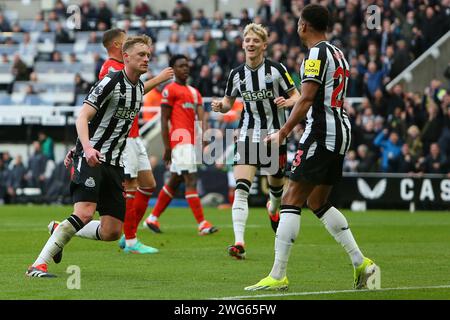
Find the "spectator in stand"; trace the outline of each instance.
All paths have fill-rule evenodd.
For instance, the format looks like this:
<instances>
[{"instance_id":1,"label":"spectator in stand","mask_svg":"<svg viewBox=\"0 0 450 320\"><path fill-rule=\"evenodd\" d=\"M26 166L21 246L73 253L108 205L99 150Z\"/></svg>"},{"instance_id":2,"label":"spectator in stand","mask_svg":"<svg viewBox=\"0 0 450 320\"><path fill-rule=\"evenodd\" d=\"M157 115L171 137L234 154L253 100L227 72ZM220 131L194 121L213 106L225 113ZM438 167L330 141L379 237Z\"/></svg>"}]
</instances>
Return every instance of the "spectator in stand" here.
<instances>
[{"instance_id":1,"label":"spectator in stand","mask_svg":"<svg viewBox=\"0 0 450 320\"><path fill-rule=\"evenodd\" d=\"M343 166L343 172L357 172L358 164L359 166L359 159L357 159L356 152L353 150L349 150L344 159Z\"/></svg>"},{"instance_id":2,"label":"spectator in stand","mask_svg":"<svg viewBox=\"0 0 450 320\"><path fill-rule=\"evenodd\" d=\"M51 61L54 62L63 62L63 61L62 57L61 52L60 52L56 50L52 52Z\"/></svg>"},{"instance_id":3,"label":"spectator in stand","mask_svg":"<svg viewBox=\"0 0 450 320\"><path fill-rule=\"evenodd\" d=\"M19 45L19 50L18 52L28 67L32 67L36 54L37 56L37 51L36 44L31 40L30 33L26 32L23 35L23 40Z\"/></svg>"},{"instance_id":4,"label":"spectator in stand","mask_svg":"<svg viewBox=\"0 0 450 320\"><path fill-rule=\"evenodd\" d=\"M7 184L7 192L9 196L12 203L13 203L16 196L16 188L22 188L26 186L26 182L25 177L27 171L23 163L22 156L19 155L14 159L14 163L9 173Z\"/></svg>"},{"instance_id":5,"label":"spectator in stand","mask_svg":"<svg viewBox=\"0 0 450 320\"><path fill-rule=\"evenodd\" d=\"M12 160L10 153L8 151L4 151L2 154L1 160L2 158L4 165L8 168L12 167L11 166Z\"/></svg>"},{"instance_id":6,"label":"spectator in stand","mask_svg":"<svg viewBox=\"0 0 450 320\"><path fill-rule=\"evenodd\" d=\"M349 97L359 97L363 96L363 81L362 77L359 73L357 68L355 67L351 67L350 72L350 76L348 80L347 95Z\"/></svg>"},{"instance_id":7,"label":"spectator in stand","mask_svg":"<svg viewBox=\"0 0 450 320\"><path fill-rule=\"evenodd\" d=\"M86 94L88 93L90 88L90 84L82 78L80 74L76 72L75 77L75 93L74 91L75 96L79 95L80 94Z\"/></svg>"},{"instance_id":8,"label":"spectator in stand","mask_svg":"<svg viewBox=\"0 0 450 320\"><path fill-rule=\"evenodd\" d=\"M423 144L423 150L430 150L430 145L433 143L438 141L440 137L442 129L442 119L439 108L433 100L429 96L425 98L428 102L428 118L425 123L422 129L422 136L421 136Z\"/></svg>"},{"instance_id":9,"label":"spectator in stand","mask_svg":"<svg viewBox=\"0 0 450 320\"><path fill-rule=\"evenodd\" d=\"M216 66L212 71L212 77L211 81L212 85L212 96L216 97L220 97L224 96L225 92L225 87L226 79L224 78L222 68L218 66Z\"/></svg>"},{"instance_id":10,"label":"spectator in stand","mask_svg":"<svg viewBox=\"0 0 450 320\"><path fill-rule=\"evenodd\" d=\"M192 14L190 9L185 5L183 1L179 0L176 3L175 7L172 12L172 16L176 23L180 24L187 23L191 23L192 21Z\"/></svg>"},{"instance_id":11,"label":"spectator in stand","mask_svg":"<svg viewBox=\"0 0 450 320\"><path fill-rule=\"evenodd\" d=\"M371 98L374 97L375 91L381 88L382 86L382 80L384 76L384 72L381 70L377 70L377 65L374 61L370 61L368 65L368 70L364 78L364 82L366 86L366 92L367 96Z\"/></svg>"},{"instance_id":12,"label":"spectator in stand","mask_svg":"<svg viewBox=\"0 0 450 320\"><path fill-rule=\"evenodd\" d=\"M420 129L415 125L411 125L407 130L406 144L407 144L409 150L409 154L416 160L423 156L423 144L421 140L420 133Z\"/></svg>"},{"instance_id":13,"label":"spectator in stand","mask_svg":"<svg viewBox=\"0 0 450 320\"><path fill-rule=\"evenodd\" d=\"M261 17L262 19L262 24L268 25L267 24L271 21L271 13L270 0L258 0L258 2L257 15Z\"/></svg>"},{"instance_id":14,"label":"spectator in stand","mask_svg":"<svg viewBox=\"0 0 450 320\"><path fill-rule=\"evenodd\" d=\"M179 41L179 36L177 32L173 32L170 36L169 41L166 48L167 48L167 53L171 56L173 56L177 54L181 54L182 50L182 48Z\"/></svg>"},{"instance_id":15,"label":"spectator in stand","mask_svg":"<svg viewBox=\"0 0 450 320\"><path fill-rule=\"evenodd\" d=\"M430 146L430 153L426 156L425 160L421 164L421 172L426 173L430 173L441 174L448 173L448 160L445 155L441 153L438 143L432 143Z\"/></svg>"},{"instance_id":16,"label":"spectator in stand","mask_svg":"<svg viewBox=\"0 0 450 320\"><path fill-rule=\"evenodd\" d=\"M204 10L200 8L201 9L198 9L196 14L195 16L195 20L197 20L200 24L202 28L209 28L210 26L209 22L205 15Z\"/></svg>"},{"instance_id":17,"label":"spectator in stand","mask_svg":"<svg viewBox=\"0 0 450 320\"><path fill-rule=\"evenodd\" d=\"M27 187L43 188L45 183L45 174L48 158L43 154L41 150L41 146L39 141L33 141L33 155L29 158L28 165L28 170L25 176L25 179L27 183Z\"/></svg>"},{"instance_id":18,"label":"spectator in stand","mask_svg":"<svg viewBox=\"0 0 450 320\"><path fill-rule=\"evenodd\" d=\"M376 161L374 153L370 151L366 145L362 144L358 146L357 151L357 158L359 161L356 170L358 172L371 172L375 171L375 163Z\"/></svg>"},{"instance_id":19,"label":"spectator in stand","mask_svg":"<svg viewBox=\"0 0 450 320\"><path fill-rule=\"evenodd\" d=\"M199 77L196 77L193 84L194 87L197 88L201 95L205 97L211 97L213 96L212 87L211 74L210 69L208 65L202 65L200 72Z\"/></svg>"},{"instance_id":20,"label":"spectator in stand","mask_svg":"<svg viewBox=\"0 0 450 320\"><path fill-rule=\"evenodd\" d=\"M393 79L405 69L411 62L410 53L407 48L405 40L400 39L396 43L396 47L392 62L390 75L391 79Z\"/></svg>"},{"instance_id":21,"label":"spectator in stand","mask_svg":"<svg viewBox=\"0 0 450 320\"><path fill-rule=\"evenodd\" d=\"M105 23L104 30L111 29L112 23L113 14L111 10L108 6L106 2L102 0L98 4L98 10L97 27L97 29L100 23Z\"/></svg>"},{"instance_id":22,"label":"spectator in stand","mask_svg":"<svg viewBox=\"0 0 450 320\"><path fill-rule=\"evenodd\" d=\"M393 160L390 161L390 165L392 166L394 172L403 173L414 173L415 171L416 158L411 155L408 143L407 145L406 143L402 145L401 150L401 155Z\"/></svg>"},{"instance_id":23,"label":"spectator in stand","mask_svg":"<svg viewBox=\"0 0 450 320\"><path fill-rule=\"evenodd\" d=\"M2 12L0 12L0 31L3 32L10 32L12 31L11 26L7 18L6 18Z\"/></svg>"},{"instance_id":24,"label":"spectator in stand","mask_svg":"<svg viewBox=\"0 0 450 320\"><path fill-rule=\"evenodd\" d=\"M157 39L154 33L150 27L147 27L147 20L148 19L144 18L140 20L140 26L137 32L139 34L143 34L148 36L152 39L153 43L155 43Z\"/></svg>"},{"instance_id":25,"label":"spectator in stand","mask_svg":"<svg viewBox=\"0 0 450 320\"><path fill-rule=\"evenodd\" d=\"M30 71L28 67L21 58L20 54L16 52L13 59L13 63L11 73L12 73L14 77L14 81L28 81L29 79Z\"/></svg>"},{"instance_id":26,"label":"spectator in stand","mask_svg":"<svg viewBox=\"0 0 450 320\"><path fill-rule=\"evenodd\" d=\"M249 14L248 9L245 8L241 10L240 15L240 19L239 26L244 28L247 25L252 22L252 20L249 16Z\"/></svg>"},{"instance_id":27,"label":"spectator in stand","mask_svg":"<svg viewBox=\"0 0 450 320\"><path fill-rule=\"evenodd\" d=\"M34 89L32 85L27 85L25 89L25 91L21 104L25 106L31 106L42 105L43 103L42 99L40 97Z\"/></svg>"},{"instance_id":28,"label":"spectator in stand","mask_svg":"<svg viewBox=\"0 0 450 320\"><path fill-rule=\"evenodd\" d=\"M52 138L48 136L46 132L42 131L41 130L38 134L38 140L41 146L42 154L48 158L49 160L53 160L54 162L54 143Z\"/></svg>"},{"instance_id":29,"label":"spectator in stand","mask_svg":"<svg viewBox=\"0 0 450 320\"><path fill-rule=\"evenodd\" d=\"M118 0L117 5L117 11L119 15L120 18L128 18L131 12L131 4L130 0Z\"/></svg>"},{"instance_id":30,"label":"spectator in stand","mask_svg":"<svg viewBox=\"0 0 450 320\"><path fill-rule=\"evenodd\" d=\"M134 14L135 15L142 18L146 18L154 15L149 5L146 2L148 1L141 0L137 0L137 2L133 12Z\"/></svg>"},{"instance_id":31,"label":"spectator in stand","mask_svg":"<svg viewBox=\"0 0 450 320\"><path fill-rule=\"evenodd\" d=\"M220 11L215 11L213 15L213 17L211 25L211 29L219 29L219 30L223 29L224 25L224 21L222 12Z\"/></svg>"},{"instance_id":32,"label":"spectator in stand","mask_svg":"<svg viewBox=\"0 0 450 320\"><path fill-rule=\"evenodd\" d=\"M374 141L374 145L380 148L382 155L380 168L382 172L394 172L394 168L392 166L392 161L394 161L400 156L401 152L401 145L399 141L399 136L397 132L393 131L389 133L388 129L384 129L384 130L380 132L377 136Z\"/></svg>"},{"instance_id":33,"label":"spectator in stand","mask_svg":"<svg viewBox=\"0 0 450 320\"><path fill-rule=\"evenodd\" d=\"M73 43L73 41L70 37L67 31L65 30L60 22L58 22L55 27L55 43Z\"/></svg>"},{"instance_id":34,"label":"spectator in stand","mask_svg":"<svg viewBox=\"0 0 450 320\"><path fill-rule=\"evenodd\" d=\"M54 11L59 19L65 19L67 15L67 9L65 3L64 4L63 0L56 0L53 11Z\"/></svg>"},{"instance_id":35,"label":"spectator in stand","mask_svg":"<svg viewBox=\"0 0 450 320\"><path fill-rule=\"evenodd\" d=\"M97 9L91 4L90 0L82 0L80 7L81 27L81 31L87 31L92 30L91 23L90 25L91 22L95 24L98 19Z\"/></svg>"}]
</instances>

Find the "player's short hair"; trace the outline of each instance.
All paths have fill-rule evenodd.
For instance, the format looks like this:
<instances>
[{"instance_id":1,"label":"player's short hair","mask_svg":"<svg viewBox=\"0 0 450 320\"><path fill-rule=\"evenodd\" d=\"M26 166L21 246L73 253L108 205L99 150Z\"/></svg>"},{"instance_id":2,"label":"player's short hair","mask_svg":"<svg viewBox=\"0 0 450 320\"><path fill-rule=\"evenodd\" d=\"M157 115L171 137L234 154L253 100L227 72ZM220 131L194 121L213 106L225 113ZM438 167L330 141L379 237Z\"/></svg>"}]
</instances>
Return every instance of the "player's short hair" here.
<instances>
[{"instance_id":1,"label":"player's short hair","mask_svg":"<svg viewBox=\"0 0 450 320\"><path fill-rule=\"evenodd\" d=\"M140 35L136 36L128 36L123 44L122 51L125 52L130 48L137 44L142 44L146 45L150 47L152 43L152 42L151 38L146 35Z\"/></svg>"},{"instance_id":2,"label":"player's short hair","mask_svg":"<svg viewBox=\"0 0 450 320\"><path fill-rule=\"evenodd\" d=\"M177 60L181 59L185 59L188 60L188 59L185 55L179 54L175 54L177 55L174 55L170 58L169 63L169 67L172 67L173 68Z\"/></svg>"},{"instance_id":3,"label":"player's short hair","mask_svg":"<svg viewBox=\"0 0 450 320\"><path fill-rule=\"evenodd\" d=\"M317 31L322 32L326 32L329 25L329 12L327 8L321 5L315 4L307 4L303 9L301 13L301 19L309 24Z\"/></svg>"},{"instance_id":4,"label":"player's short hair","mask_svg":"<svg viewBox=\"0 0 450 320\"><path fill-rule=\"evenodd\" d=\"M243 32L244 38L250 31L254 33L259 37L260 37L263 42L267 42L268 40L268 32L266 28L263 25L254 23L247 24Z\"/></svg>"},{"instance_id":5,"label":"player's short hair","mask_svg":"<svg viewBox=\"0 0 450 320\"><path fill-rule=\"evenodd\" d=\"M108 48L116 38L122 34L126 34L125 30L118 28L113 28L115 29L110 29L104 32L102 40L103 46L108 49Z\"/></svg>"}]
</instances>

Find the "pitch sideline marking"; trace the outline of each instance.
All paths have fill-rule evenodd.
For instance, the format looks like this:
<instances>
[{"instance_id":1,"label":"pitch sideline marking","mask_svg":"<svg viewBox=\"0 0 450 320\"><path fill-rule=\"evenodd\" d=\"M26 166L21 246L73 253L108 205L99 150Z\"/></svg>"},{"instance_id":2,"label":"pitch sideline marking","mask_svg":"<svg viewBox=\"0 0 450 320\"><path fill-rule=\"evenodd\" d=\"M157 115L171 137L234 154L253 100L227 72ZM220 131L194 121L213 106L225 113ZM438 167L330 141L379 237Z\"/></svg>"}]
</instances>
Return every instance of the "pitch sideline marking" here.
<instances>
[{"instance_id":1,"label":"pitch sideline marking","mask_svg":"<svg viewBox=\"0 0 450 320\"><path fill-rule=\"evenodd\" d=\"M387 288L383 288L375 290L370 290L366 289L362 290L354 290L356 289L348 290L335 290L327 291L305 292L282 293L276 294L265 294L255 295L237 296L229 297L209 298L212 300L234 300L250 298L259 298L272 297L295 296L322 295L330 294L343 293L366 292L394 291L399 290L406 290L429 289L441 289L450 288L450 285L440 285L438 286L425 286L409 287Z\"/></svg>"}]
</instances>

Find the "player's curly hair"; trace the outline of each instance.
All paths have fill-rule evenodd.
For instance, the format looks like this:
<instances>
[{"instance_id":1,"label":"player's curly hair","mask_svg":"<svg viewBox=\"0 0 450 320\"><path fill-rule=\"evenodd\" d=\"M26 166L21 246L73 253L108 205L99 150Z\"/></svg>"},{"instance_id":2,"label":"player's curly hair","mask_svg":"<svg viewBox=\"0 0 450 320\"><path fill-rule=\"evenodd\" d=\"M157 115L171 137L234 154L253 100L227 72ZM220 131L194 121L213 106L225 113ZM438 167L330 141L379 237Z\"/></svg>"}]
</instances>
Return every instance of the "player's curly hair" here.
<instances>
[{"instance_id":1,"label":"player's curly hair","mask_svg":"<svg viewBox=\"0 0 450 320\"><path fill-rule=\"evenodd\" d=\"M244 38L250 31L254 33L259 37L260 37L263 42L267 42L268 40L268 32L266 28L263 25L254 23L247 24L244 30L243 34Z\"/></svg>"},{"instance_id":2,"label":"player's curly hair","mask_svg":"<svg viewBox=\"0 0 450 320\"><path fill-rule=\"evenodd\" d=\"M130 48L137 44L142 44L146 45L150 47L152 45L152 41L151 38L146 35L139 35L137 36L128 36L124 42L122 47L122 51L125 52Z\"/></svg>"}]
</instances>

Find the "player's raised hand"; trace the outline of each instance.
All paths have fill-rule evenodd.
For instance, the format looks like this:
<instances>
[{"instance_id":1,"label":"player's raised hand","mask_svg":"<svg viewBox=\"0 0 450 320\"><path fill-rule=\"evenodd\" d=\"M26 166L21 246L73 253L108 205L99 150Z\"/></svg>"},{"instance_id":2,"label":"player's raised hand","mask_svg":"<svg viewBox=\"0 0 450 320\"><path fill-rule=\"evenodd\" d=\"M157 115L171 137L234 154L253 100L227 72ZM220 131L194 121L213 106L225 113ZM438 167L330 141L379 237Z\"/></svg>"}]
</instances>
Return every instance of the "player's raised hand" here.
<instances>
[{"instance_id":1,"label":"player's raised hand","mask_svg":"<svg viewBox=\"0 0 450 320\"><path fill-rule=\"evenodd\" d=\"M222 108L223 108L223 104L221 100L213 100L211 103L211 107L214 112L221 112Z\"/></svg>"},{"instance_id":2,"label":"player's raised hand","mask_svg":"<svg viewBox=\"0 0 450 320\"><path fill-rule=\"evenodd\" d=\"M264 143L267 145L274 143L277 145L281 145L283 141L286 137L281 134L280 131L278 131L271 134L267 135L265 139L264 138Z\"/></svg>"},{"instance_id":3,"label":"player's raised hand","mask_svg":"<svg viewBox=\"0 0 450 320\"><path fill-rule=\"evenodd\" d=\"M173 78L174 74L174 70L170 67L168 67L164 69L158 74L158 77L160 77L161 82L164 82L172 78Z\"/></svg>"},{"instance_id":4,"label":"player's raised hand","mask_svg":"<svg viewBox=\"0 0 450 320\"><path fill-rule=\"evenodd\" d=\"M86 159L87 162L89 166L94 167L100 164L100 158L102 158L103 157L101 153L97 150L91 147L91 148L88 149L84 151Z\"/></svg>"}]
</instances>

